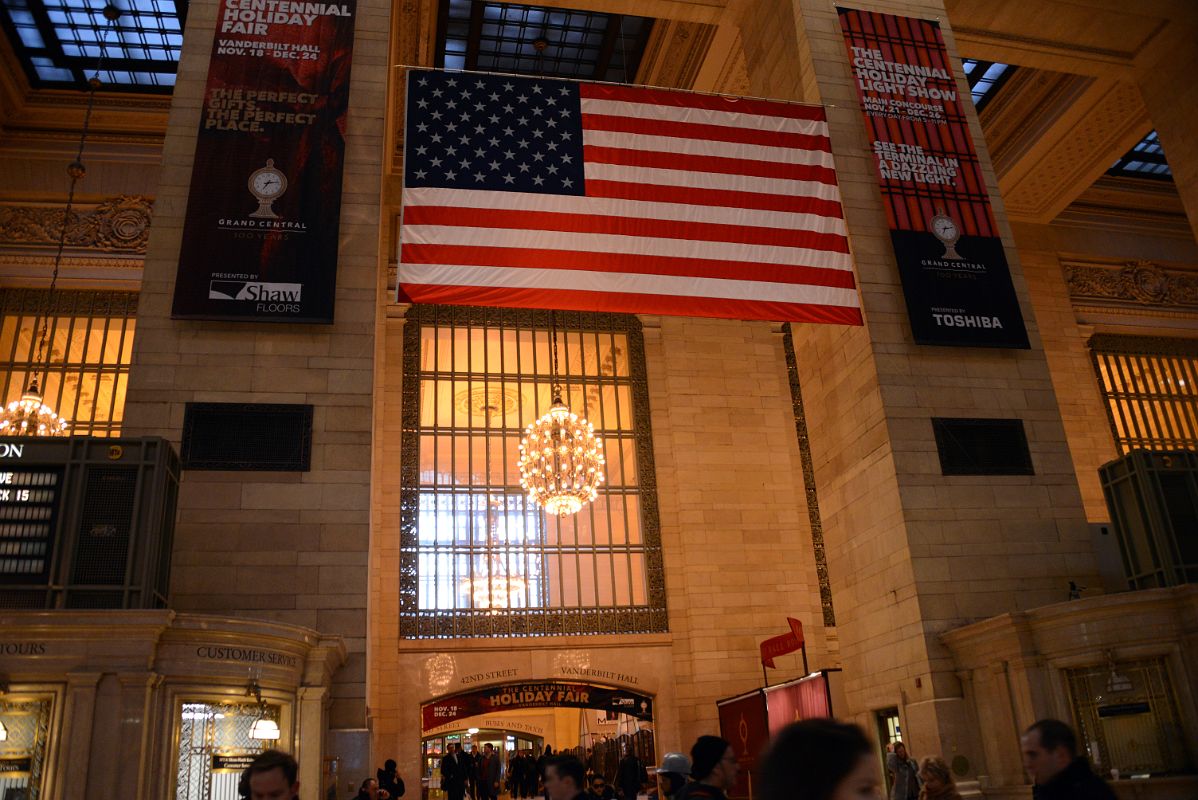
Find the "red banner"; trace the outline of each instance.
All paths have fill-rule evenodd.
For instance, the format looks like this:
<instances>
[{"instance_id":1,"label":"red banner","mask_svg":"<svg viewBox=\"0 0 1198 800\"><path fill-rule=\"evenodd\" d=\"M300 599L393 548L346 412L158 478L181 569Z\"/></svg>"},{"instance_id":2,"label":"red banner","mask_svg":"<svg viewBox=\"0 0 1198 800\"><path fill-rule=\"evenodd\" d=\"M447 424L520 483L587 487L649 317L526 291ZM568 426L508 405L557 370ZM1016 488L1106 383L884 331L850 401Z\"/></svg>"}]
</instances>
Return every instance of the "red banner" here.
<instances>
[{"instance_id":1,"label":"red banner","mask_svg":"<svg viewBox=\"0 0 1198 800\"><path fill-rule=\"evenodd\" d=\"M824 718L832 716L830 707L829 692L826 674L823 673L765 690L770 735L793 722L816 718Z\"/></svg>"},{"instance_id":2,"label":"red banner","mask_svg":"<svg viewBox=\"0 0 1198 800\"><path fill-rule=\"evenodd\" d=\"M423 706L422 711L423 730L427 731L454 721L483 714L507 710L553 707L590 708L628 715L643 720L652 721L652 697L628 690L585 683L547 681L493 686L436 700Z\"/></svg>"},{"instance_id":3,"label":"red banner","mask_svg":"<svg viewBox=\"0 0 1198 800\"><path fill-rule=\"evenodd\" d=\"M200 120L172 312L176 318L328 323L333 321L341 193L356 0L302 3L267 0L220 0Z\"/></svg>"},{"instance_id":4,"label":"red banner","mask_svg":"<svg viewBox=\"0 0 1198 800\"><path fill-rule=\"evenodd\" d=\"M804 646L804 636L801 621L788 617L787 620L790 627L790 632L763 641L760 645L761 662L766 667L775 668L774 658L783 655L799 651Z\"/></svg>"},{"instance_id":5,"label":"red banner","mask_svg":"<svg viewBox=\"0 0 1198 800\"><path fill-rule=\"evenodd\" d=\"M718 703L721 736L729 742L737 757L740 769L736 786L727 794L733 800L751 797L756 791L753 786L758 758L769 741L769 728L765 700L761 690L750 694Z\"/></svg>"},{"instance_id":6,"label":"red banner","mask_svg":"<svg viewBox=\"0 0 1198 800\"><path fill-rule=\"evenodd\" d=\"M969 96L962 97L938 22L838 7L839 18L865 122L915 341L922 344L1028 348L1026 331L965 111Z\"/></svg>"}]
</instances>

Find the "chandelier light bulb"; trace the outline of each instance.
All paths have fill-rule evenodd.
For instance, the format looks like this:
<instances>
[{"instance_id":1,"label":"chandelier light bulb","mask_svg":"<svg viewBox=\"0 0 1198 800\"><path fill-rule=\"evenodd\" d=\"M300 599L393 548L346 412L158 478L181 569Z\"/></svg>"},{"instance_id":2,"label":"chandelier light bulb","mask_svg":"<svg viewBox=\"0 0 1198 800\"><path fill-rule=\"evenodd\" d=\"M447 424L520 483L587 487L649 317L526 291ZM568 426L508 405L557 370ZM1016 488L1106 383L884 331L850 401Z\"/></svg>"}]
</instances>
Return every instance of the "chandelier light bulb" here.
<instances>
[{"instance_id":1,"label":"chandelier light bulb","mask_svg":"<svg viewBox=\"0 0 1198 800\"><path fill-rule=\"evenodd\" d=\"M588 421L571 412L559 397L555 397L550 410L527 427L519 448L518 466L521 477L521 484L531 501L551 514L566 516L574 514L596 499L599 487L605 480L602 440Z\"/></svg>"},{"instance_id":2,"label":"chandelier light bulb","mask_svg":"<svg viewBox=\"0 0 1198 800\"><path fill-rule=\"evenodd\" d=\"M69 423L58 415L45 403L36 381L31 382L28 388L19 400L12 401L0 411L0 436L68 436Z\"/></svg>"}]
</instances>

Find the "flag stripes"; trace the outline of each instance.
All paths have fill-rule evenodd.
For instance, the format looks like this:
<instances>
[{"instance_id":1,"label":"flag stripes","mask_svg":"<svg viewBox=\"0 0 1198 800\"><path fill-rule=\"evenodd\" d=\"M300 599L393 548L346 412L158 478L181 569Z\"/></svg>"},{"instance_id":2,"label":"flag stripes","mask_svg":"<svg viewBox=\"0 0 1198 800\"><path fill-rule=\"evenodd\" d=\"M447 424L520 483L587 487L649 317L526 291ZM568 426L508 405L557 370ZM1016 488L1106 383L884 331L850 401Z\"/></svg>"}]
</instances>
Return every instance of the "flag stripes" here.
<instances>
[{"instance_id":1,"label":"flag stripes","mask_svg":"<svg viewBox=\"0 0 1198 800\"><path fill-rule=\"evenodd\" d=\"M822 108L661 90L482 75L410 71L400 258L400 295L415 302L445 302L861 324L859 303Z\"/></svg>"}]
</instances>

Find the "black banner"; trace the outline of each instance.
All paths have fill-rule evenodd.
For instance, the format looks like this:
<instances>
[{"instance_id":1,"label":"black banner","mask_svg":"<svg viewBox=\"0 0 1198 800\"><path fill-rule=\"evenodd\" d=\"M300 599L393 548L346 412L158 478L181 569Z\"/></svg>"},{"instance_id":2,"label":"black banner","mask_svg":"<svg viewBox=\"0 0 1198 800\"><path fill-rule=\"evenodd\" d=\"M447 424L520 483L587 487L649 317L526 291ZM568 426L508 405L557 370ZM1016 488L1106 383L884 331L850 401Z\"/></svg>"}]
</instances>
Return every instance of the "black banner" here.
<instances>
[{"instance_id":1,"label":"black banner","mask_svg":"<svg viewBox=\"0 0 1198 800\"><path fill-rule=\"evenodd\" d=\"M356 0L304 3L281 0L221 0L197 143L172 311L173 317L224 320L332 323L334 308L344 145Z\"/></svg>"},{"instance_id":2,"label":"black banner","mask_svg":"<svg viewBox=\"0 0 1198 800\"><path fill-rule=\"evenodd\" d=\"M915 341L921 344L1029 348L1029 342L965 111L950 60L937 22L852 9L837 8L874 161Z\"/></svg>"}]
</instances>

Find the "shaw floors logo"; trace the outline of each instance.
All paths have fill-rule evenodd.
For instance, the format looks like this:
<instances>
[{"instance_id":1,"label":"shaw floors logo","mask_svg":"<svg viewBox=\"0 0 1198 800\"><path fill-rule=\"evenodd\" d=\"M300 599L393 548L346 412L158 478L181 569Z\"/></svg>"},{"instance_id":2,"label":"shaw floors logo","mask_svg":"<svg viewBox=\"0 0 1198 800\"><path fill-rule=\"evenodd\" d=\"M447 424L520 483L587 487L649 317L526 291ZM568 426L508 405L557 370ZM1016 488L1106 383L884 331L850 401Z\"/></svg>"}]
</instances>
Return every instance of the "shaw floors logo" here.
<instances>
[{"instance_id":1,"label":"shaw floors logo","mask_svg":"<svg viewBox=\"0 0 1198 800\"><path fill-rule=\"evenodd\" d=\"M300 304L303 284L224 280L211 280L208 299L215 300L247 301L257 303L257 311L268 312L298 313L301 309Z\"/></svg>"}]
</instances>

